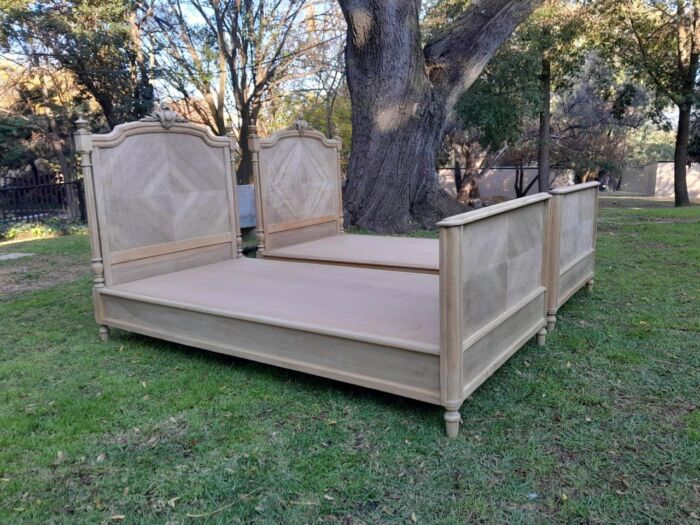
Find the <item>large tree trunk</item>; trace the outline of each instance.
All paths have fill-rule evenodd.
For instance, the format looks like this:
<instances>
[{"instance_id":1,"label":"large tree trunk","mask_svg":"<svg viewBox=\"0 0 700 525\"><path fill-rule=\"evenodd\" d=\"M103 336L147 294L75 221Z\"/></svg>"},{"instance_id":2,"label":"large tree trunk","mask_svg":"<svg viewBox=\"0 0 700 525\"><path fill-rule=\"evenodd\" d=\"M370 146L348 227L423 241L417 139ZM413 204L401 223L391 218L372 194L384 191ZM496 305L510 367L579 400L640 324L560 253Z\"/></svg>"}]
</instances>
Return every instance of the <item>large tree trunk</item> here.
<instances>
[{"instance_id":1,"label":"large tree trunk","mask_svg":"<svg viewBox=\"0 0 700 525\"><path fill-rule=\"evenodd\" d=\"M241 185L251 184L253 179L252 166L252 154L248 144L248 139L250 132L250 120L242 118L239 131L239 138L238 143L240 150L240 160L236 170L237 179L237 183Z\"/></svg>"},{"instance_id":2,"label":"large tree trunk","mask_svg":"<svg viewBox=\"0 0 700 525\"><path fill-rule=\"evenodd\" d=\"M540 85L540 92L542 99L542 105L540 115L538 163L538 186L539 192L545 192L549 190L550 178L551 109L551 61L544 55L541 62Z\"/></svg>"},{"instance_id":3,"label":"large tree trunk","mask_svg":"<svg viewBox=\"0 0 700 525\"><path fill-rule=\"evenodd\" d=\"M446 116L445 99L434 91L424 69L424 59L419 30L419 1L376 1L370 10L349 10L346 15L350 26L346 54L348 84L352 100L352 145L344 203L353 224L377 231L389 232L406 231L414 226L415 206L424 205L427 196L438 189L435 167L435 155L439 147Z\"/></svg>"},{"instance_id":4,"label":"large tree trunk","mask_svg":"<svg viewBox=\"0 0 700 525\"><path fill-rule=\"evenodd\" d=\"M435 161L446 121L458 96L474 81L500 45L542 0L474 0L466 10L465 14L423 49L419 24L420 0L339 0L348 26L346 53L347 77L353 108L352 121L353 129L348 181L345 193L346 209L353 224L383 232L401 232L416 226L426 226L459 208L439 189Z\"/></svg>"},{"instance_id":5,"label":"large tree trunk","mask_svg":"<svg viewBox=\"0 0 700 525\"><path fill-rule=\"evenodd\" d=\"M690 131L691 104L684 103L679 106L679 117L674 158L674 184L675 204L677 207L690 205L686 177L688 157L688 146Z\"/></svg>"}]
</instances>

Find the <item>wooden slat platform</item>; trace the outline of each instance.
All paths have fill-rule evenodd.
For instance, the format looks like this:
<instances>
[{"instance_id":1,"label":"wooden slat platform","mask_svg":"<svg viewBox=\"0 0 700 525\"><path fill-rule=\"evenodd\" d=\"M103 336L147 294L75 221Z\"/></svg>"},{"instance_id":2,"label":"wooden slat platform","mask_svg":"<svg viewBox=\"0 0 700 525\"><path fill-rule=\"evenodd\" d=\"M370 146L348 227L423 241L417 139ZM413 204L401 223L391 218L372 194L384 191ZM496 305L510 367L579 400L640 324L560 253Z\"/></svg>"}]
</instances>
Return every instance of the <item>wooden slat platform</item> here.
<instances>
[{"instance_id":1,"label":"wooden slat platform","mask_svg":"<svg viewBox=\"0 0 700 525\"><path fill-rule=\"evenodd\" d=\"M439 270L439 243L437 239L414 238L366 235L339 234L312 241L264 251L264 258L306 261L381 269L408 270L408 271L437 274Z\"/></svg>"},{"instance_id":2,"label":"wooden slat platform","mask_svg":"<svg viewBox=\"0 0 700 525\"><path fill-rule=\"evenodd\" d=\"M234 317L268 321L272 324L294 327L376 342L432 353L439 354L439 280L437 276L286 262L240 258L117 285L102 293L164 301L190 308L215 310Z\"/></svg>"}]
</instances>

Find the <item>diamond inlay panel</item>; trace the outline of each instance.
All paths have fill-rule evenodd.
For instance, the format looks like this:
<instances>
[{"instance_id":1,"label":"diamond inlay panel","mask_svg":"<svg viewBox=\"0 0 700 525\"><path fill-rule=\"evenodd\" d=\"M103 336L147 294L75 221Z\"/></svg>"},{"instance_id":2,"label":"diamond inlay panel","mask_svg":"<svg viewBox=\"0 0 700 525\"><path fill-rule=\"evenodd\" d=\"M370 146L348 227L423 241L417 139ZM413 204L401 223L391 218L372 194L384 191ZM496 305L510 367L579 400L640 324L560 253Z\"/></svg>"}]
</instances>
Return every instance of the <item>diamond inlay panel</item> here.
<instances>
[{"instance_id":1,"label":"diamond inlay panel","mask_svg":"<svg viewBox=\"0 0 700 525\"><path fill-rule=\"evenodd\" d=\"M260 164L261 176L264 182L264 209L266 225L270 225L337 214L339 207L339 179L337 169L337 154L335 148L328 148L315 138L295 137L282 139L271 148L262 148L260 152Z\"/></svg>"},{"instance_id":2,"label":"diamond inlay panel","mask_svg":"<svg viewBox=\"0 0 700 525\"><path fill-rule=\"evenodd\" d=\"M197 136L185 134L163 133L148 133L128 137L115 147L102 149L96 148L93 155L95 186L99 202L103 203L103 214L111 252L231 232L226 178L228 171L225 149L210 146Z\"/></svg>"},{"instance_id":3,"label":"diamond inlay panel","mask_svg":"<svg viewBox=\"0 0 700 525\"><path fill-rule=\"evenodd\" d=\"M543 204L537 204L501 215L495 216L466 226L463 231L462 273L464 298L463 311L465 333L472 334L512 306L517 304L542 285L543 244L544 240L544 221Z\"/></svg>"}]
</instances>

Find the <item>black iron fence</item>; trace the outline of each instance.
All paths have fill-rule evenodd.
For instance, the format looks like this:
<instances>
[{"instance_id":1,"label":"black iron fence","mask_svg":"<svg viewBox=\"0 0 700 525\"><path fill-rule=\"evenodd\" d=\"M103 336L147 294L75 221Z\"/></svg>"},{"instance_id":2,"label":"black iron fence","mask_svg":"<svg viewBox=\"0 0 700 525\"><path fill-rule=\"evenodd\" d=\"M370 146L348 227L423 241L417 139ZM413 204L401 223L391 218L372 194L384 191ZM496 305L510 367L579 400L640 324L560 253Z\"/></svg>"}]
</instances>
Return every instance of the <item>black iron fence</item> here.
<instances>
[{"instance_id":1,"label":"black iron fence","mask_svg":"<svg viewBox=\"0 0 700 525\"><path fill-rule=\"evenodd\" d=\"M84 222L86 218L84 199L84 193L82 179L69 182L55 182L39 184L7 184L0 187L0 221L34 222L54 217L66 219L79 219Z\"/></svg>"}]
</instances>

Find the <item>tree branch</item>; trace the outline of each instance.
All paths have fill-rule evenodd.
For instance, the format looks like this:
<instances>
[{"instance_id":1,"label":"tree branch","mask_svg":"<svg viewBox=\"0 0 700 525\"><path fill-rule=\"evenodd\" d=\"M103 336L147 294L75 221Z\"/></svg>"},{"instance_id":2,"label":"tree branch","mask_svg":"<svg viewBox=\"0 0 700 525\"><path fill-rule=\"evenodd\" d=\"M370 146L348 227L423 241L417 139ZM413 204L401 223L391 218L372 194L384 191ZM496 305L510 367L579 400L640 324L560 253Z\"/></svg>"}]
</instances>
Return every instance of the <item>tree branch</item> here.
<instances>
[{"instance_id":1,"label":"tree branch","mask_svg":"<svg viewBox=\"0 0 700 525\"><path fill-rule=\"evenodd\" d=\"M466 8L465 13L454 22L445 28L433 39L426 44L424 51L428 75L433 85L448 97L448 108L452 105L458 96L474 82L495 52L512 33L517 26L522 22L541 4L543 0L475 0Z\"/></svg>"}]
</instances>

